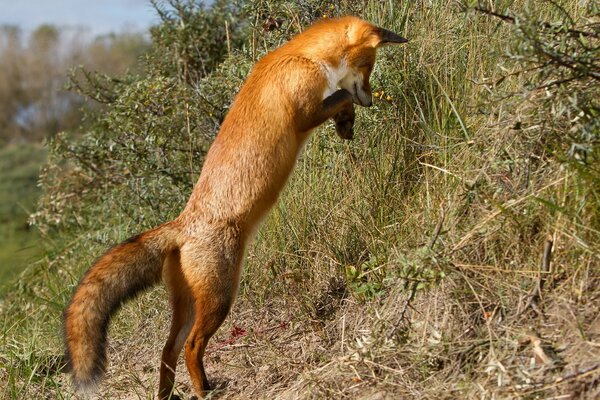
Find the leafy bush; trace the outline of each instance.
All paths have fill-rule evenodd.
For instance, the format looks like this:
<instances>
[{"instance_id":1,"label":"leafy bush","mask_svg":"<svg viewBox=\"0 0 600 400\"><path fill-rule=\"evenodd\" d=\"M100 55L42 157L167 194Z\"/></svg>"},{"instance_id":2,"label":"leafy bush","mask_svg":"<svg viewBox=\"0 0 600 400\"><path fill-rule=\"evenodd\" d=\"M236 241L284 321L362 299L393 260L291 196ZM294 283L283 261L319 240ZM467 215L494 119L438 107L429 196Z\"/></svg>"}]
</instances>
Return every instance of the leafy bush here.
<instances>
[{"instance_id":1,"label":"leafy bush","mask_svg":"<svg viewBox=\"0 0 600 400\"><path fill-rule=\"evenodd\" d=\"M510 26L513 37L508 43L505 56L500 66L504 74L490 86L491 95L489 100L493 105L501 103L510 106L511 111L504 115L502 123L520 137L525 145L522 159L529 163L536 158L541 161L549 155L574 173L573 195L568 202L560 202L547 198L539 198L551 211L577 219L592 229L582 236L595 243L600 237L596 233L600 227L600 35L597 22L600 6L595 2L588 2L579 7L561 6L558 2L531 2L527 7L514 11L490 8L483 4L473 7L478 12L504 22ZM515 78L519 79L519 87L514 87Z\"/></svg>"},{"instance_id":2,"label":"leafy bush","mask_svg":"<svg viewBox=\"0 0 600 400\"><path fill-rule=\"evenodd\" d=\"M248 32L248 25L245 21L246 17L237 1L225 0L218 0L211 3L210 8L205 8L203 1L171 0L164 1L156 0L151 1L161 20L160 24L152 28L151 33L154 46L150 56L152 60L148 66L158 74L165 76L173 76L189 84L194 84L214 70L233 49L237 49L245 42Z\"/></svg>"},{"instance_id":3,"label":"leafy bush","mask_svg":"<svg viewBox=\"0 0 600 400\"><path fill-rule=\"evenodd\" d=\"M559 146L554 151L559 158L567 156L598 174L598 161L600 97L600 32L594 28L594 20L600 11L599 5L591 1L578 16L555 3L542 6L533 4L522 14L502 13L480 6L475 10L496 17L513 25L514 38L510 43L507 54L505 71L509 70L522 79L522 89L519 93L520 111L524 112L524 117L515 116L514 125L516 129L533 131ZM540 18L541 10L548 7L555 9L556 18L550 22ZM506 74L495 84L501 88L503 96L511 94L499 84L507 78Z\"/></svg>"},{"instance_id":4,"label":"leafy bush","mask_svg":"<svg viewBox=\"0 0 600 400\"><path fill-rule=\"evenodd\" d=\"M46 186L46 193L33 220L45 232L58 224L64 229L95 229L84 224L102 209L111 216L124 215L147 228L175 216L185 203L202 165L203 156L214 136L237 87L250 68L248 62L233 55L215 70L225 54L222 45L217 46L223 32L215 24L228 16L233 6L227 2L218 2L207 11L200 3L172 1L172 10L155 4L164 23L152 29L153 47L147 58L146 75L130 75L117 79L84 71L72 77L77 89L105 105L101 110L88 113L83 135L75 141L65 133L49 139L50 161L42 174L42 180ZM212 73L211 79L201 77L208 72ZM191 49L191 42L202 47ZM112 223L110 216L105 222Z\"/></svg>"}]
</instances>

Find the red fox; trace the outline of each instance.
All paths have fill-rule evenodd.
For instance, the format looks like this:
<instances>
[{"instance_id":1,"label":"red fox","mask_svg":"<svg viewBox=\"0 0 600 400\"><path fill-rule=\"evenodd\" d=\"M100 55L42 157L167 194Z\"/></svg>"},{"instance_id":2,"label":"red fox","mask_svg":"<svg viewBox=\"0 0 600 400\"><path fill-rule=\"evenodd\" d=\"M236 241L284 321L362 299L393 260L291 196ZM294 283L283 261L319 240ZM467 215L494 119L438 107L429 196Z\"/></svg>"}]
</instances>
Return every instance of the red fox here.
<instances>
[{"instance_id":1,"label":"red fox","mask_svg":"<svg viewBox=\"0 0 600 400\"><path fill-rule=\"evenodd\" d=\"M184 345L186 363L196 394L201 397L210 389L203 363L203 357L208 341L225 319L237 293L245 251L259 223L276 201L294 166L299 153L312 130L330 118L336 121L336 131L342 138L351 139L353 135L354 104L368 107L373 103L369 78L375 62L376 48L388 44L404 43L408 41L394 33L354 17L322 20L258 61L242 86L206 156L202 170L186 207L176 219L132 238L108 250L84 275L64 313L64 331L68 364L74 385L79 393L94 390L105 371L107 330L110 318L123 302L163 279L168 289L173 313L169 337L163 349L160 370L159 399L178 398L173 392L177 359Z\"/></svg>"}]
</instances>

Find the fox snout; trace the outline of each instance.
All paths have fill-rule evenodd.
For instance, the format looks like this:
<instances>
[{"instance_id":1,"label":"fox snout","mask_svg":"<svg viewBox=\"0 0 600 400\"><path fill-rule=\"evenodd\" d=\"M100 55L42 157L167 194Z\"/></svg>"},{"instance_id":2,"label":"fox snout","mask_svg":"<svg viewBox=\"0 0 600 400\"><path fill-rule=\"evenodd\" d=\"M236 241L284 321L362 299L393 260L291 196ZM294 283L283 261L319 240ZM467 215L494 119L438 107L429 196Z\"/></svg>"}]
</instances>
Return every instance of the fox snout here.
<instances>
[{"instance_id":1,"label":"fox snout","mask_svg":"<svg viewBox=\"0 0 600 400\"><path fill-rule=\"evenodd\" d=\"M372 106L372 91L367 77L358 72L352 71L339 82L338 86L343 89L347 90L352 96L354 103L361 106L368 107Z\"/></svg>"},{"instance_id":2,"label":"fox snout","mask_svg":"<svg viewBox=\"0 0 600 400\"><path fill-rule=\"evenodd\" d=\"M353 95L354 101L355 103L364 107L371 107L373 103L372 100L372 93L370 87L366 90L363 88L362 92L357 90Z\"/></svg>"}]
</instances>

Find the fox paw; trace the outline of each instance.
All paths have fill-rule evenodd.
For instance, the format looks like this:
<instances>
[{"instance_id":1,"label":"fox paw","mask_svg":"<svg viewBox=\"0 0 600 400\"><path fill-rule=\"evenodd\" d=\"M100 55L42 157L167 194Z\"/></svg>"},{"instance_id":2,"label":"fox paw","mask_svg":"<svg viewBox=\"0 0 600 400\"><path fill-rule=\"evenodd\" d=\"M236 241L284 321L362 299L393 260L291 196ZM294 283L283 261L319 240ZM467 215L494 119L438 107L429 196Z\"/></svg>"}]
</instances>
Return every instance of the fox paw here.
<instances>
[{"instance_id":1,"label":"fox paw","mask_svg":"<svg viewBox=\"0 0 600 400\"><path fill-rule=\"evenodd\" d=\"M336 134L341 138L347 140L353 140L353 128L355 120L355 113L354 106L352 103L350 106L341 111L333 117L336 127Z\"/></svg>"}]
</instances>

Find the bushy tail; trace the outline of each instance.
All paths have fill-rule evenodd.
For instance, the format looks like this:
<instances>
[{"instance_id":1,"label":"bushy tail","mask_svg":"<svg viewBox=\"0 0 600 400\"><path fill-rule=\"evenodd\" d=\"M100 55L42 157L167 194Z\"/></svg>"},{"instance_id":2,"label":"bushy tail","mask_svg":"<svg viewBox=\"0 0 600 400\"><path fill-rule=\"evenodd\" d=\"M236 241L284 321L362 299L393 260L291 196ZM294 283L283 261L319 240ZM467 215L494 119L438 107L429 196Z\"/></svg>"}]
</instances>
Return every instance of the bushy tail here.
<instances>
[{"instance_id":1,"label":"bushy tail","mask_svg":"<svg viewBox=\"0 0 600 400\"><path fill-rule=\"evenodd\" d=\"M68 364L76 390L80 392L94 391L105 372L107 330L111 315L119 309L120 305L143 290L152 286L161 280L163 262L169 253L177 249L177 237L180 231L172 222L131 238L112 248L99 258L84 276L76 289L64 314L64 331Z\"/></svg>"}]
</instances>

